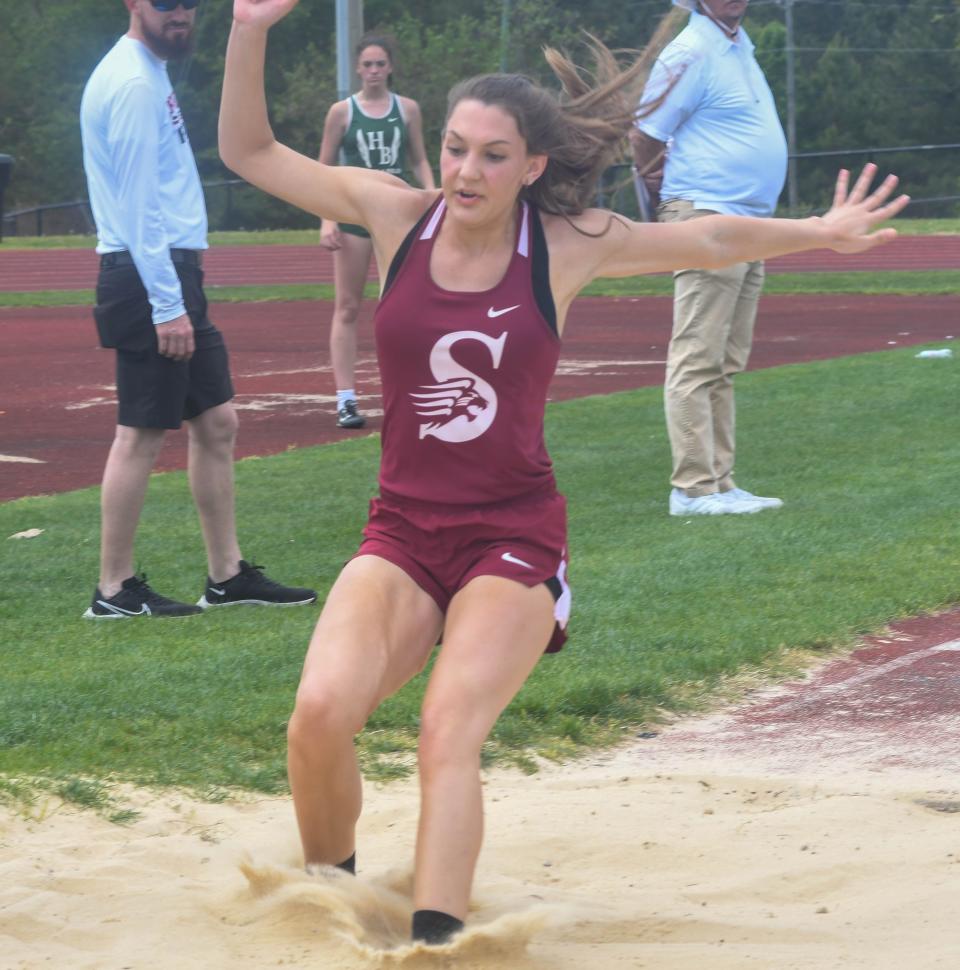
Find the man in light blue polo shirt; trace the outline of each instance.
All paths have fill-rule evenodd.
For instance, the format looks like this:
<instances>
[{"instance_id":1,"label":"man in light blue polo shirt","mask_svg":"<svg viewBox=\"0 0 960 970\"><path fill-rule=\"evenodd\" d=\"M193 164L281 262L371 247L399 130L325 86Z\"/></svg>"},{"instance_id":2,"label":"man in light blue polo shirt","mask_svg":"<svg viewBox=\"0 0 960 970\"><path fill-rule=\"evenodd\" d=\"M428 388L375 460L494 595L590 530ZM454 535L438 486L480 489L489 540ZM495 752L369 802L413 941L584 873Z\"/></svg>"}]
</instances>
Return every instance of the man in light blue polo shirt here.
<instances>
[{"instance_id":1,"label":"man in light blue polo shirt","mask_svg":"<svg viewBox=\"0 0 960 970\"><path fill-rule=\"evenodd\" d=\"M642 101L648 102L667 91L662 105L638 122L633 141L636 166L650 194L659 222L682 221L718 213L767 217L773 215L786 175L787 147L772 94L754 55L754 47L741 24L750 0L673 0L674 4L691 10L689 24L664 50L651 75ZM665 408L673 461L669 507L671 515L750 513L781 506L781 499L756 496L734 484L735 431L733 377L746 367L764 275L763 262L750 262L710 271L693 268L675 273L674 320L666 371Z\"/></svg>"}]
</instances>

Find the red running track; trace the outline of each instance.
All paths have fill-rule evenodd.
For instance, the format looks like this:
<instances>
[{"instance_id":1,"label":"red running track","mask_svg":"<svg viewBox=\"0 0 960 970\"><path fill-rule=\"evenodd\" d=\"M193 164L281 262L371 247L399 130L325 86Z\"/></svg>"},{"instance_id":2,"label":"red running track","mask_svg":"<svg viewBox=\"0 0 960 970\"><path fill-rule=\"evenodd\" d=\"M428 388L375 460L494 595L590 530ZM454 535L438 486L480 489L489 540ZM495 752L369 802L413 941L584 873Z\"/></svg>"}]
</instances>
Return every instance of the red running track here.
<instances>
[{"instance_id":1,"label":"red running track","mask_svg":"<svg viewBox=\"0 0 960 970\"><path fill-rule=\"evenodd\" d=\"M4 349L0 364L0 501L98 484L114 429L113 353L99 349L89 308L77 308L0 310ZM264 455L340 439L347 433L334 427L334 398L327 351L331 305L328 301L260 304L219 304L212 316L228 338L241 421L238 456ZM763 297L750 369L951 339L960 335L960 296L920 297L858 297L852 296ZM556 400L660 384L663 376L672 300L665 298L579 299L571 309L560 366L549 395ZM380 403L370 324L373 302L367 302L361 322L358 385L369 420L365 433L378 430ZM157 469L185 468L185 432L170 434Z\"/></svg>"},{"instance_id":2,"label":"red running track","mask_svg":"<svg viewBox=\"0 0 960 970\"><path fill-rule=\"evenodd\" d=\"M206 283L211 286L306 283L331 283L333 279L332 255L316 246L254 246L217 246L208 251L205 260ZM960 235L903 236L886 245L862 254L842 257L825 249L768 260L767 265L769 273L817 271L960 269ZM92 249L0 250L0 291L24 291L92 289L96 280L97 258Z\"/></svg>"}]
</instances>

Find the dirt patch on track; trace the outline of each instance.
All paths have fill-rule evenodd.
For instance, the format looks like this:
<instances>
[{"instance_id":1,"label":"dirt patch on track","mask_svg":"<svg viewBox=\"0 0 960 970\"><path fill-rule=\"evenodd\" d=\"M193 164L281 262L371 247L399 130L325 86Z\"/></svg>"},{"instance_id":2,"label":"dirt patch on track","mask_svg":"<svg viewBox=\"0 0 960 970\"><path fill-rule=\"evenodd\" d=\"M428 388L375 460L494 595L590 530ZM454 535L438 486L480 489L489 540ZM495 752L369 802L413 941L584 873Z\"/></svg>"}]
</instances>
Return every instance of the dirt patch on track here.
<instances>
[{"instance_id":1,"label":"dirt patch on track","mask_svg":"<svg viewBox=\"0 0 960 970\"><path fill-rule=\"evenodd\" d=\"M960 607L937 615L912 618L894 623L885 633L863 639L862 645L848 656L833 660L807 673L804 677L757 693L750 702L711 717L689 720L653 738L635 750L636 764L676 767L690 761L719 760L748 761L751 770L767 773L811 773L828 776L888 771L954 779L960 778ZM948 814L960 812L960 792L938 808Z\"/></svg>"}]
</instances>

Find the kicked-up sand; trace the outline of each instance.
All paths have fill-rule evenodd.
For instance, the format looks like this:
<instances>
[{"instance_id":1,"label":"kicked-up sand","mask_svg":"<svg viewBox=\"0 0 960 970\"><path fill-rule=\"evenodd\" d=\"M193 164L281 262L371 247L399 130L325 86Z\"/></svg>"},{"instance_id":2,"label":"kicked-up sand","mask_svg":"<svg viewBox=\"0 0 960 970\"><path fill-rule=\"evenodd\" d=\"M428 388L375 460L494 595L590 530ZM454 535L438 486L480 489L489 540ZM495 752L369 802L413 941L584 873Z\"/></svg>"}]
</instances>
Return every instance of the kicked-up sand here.
<instances>
[{"instance_id":1,"label":"kicked-up sand","mask_svg":"<svg viewBox=\"0 0 960 970\"><path fill-rule=\"evenodd\" d=\"M487 833L468 930L455 945L428 952L405 945L411 909L410 869L418 799L414 780L369 787L358 847L360 874L357 880L331 870L307 876L302 867L290 800L272 797L213 804L170 793L123 790L120 797L142 814L124 826L53 802L42 819L0 814L0 967L157 970L300 968L466 968L480 970L746 970L752 968L919 970L960 966L960 797L957 777L829 769L821 774L756 770L746 758L672 759L645 740L614 752L529 776L499 771L486 775Z\"/></svg>"}]
</instances>

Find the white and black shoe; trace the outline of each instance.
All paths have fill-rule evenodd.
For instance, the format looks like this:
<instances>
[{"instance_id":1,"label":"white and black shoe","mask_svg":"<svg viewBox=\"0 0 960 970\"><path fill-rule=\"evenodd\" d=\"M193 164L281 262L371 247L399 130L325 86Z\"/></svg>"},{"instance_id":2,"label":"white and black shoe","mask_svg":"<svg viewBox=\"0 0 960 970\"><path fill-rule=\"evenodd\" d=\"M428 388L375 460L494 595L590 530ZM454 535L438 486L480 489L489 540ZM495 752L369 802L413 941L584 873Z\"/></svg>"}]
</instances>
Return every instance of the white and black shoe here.
<instances>
[{"instance_id":1,"label":"white and black shoe","mask_svg":"<svg viewBox=\"0 0 960 970\"><path fill-rule=\"evenodd\" d=\"M338 410L337 415L337 426L346 429L357 429L365 426L366 421L362 414L359 413L356 400L348 399L343 404Z\"/></svg>"},{"instance_id":2,"label":"white and black shoe","mask_svg":"<svg viewBox=\"0 0 960 970\"><path fill-rule=\"evenodd\" d=\"M240 560L240 572L235 576L221 583L215 583L208 577L205 591L194 609L204 609L216 606L244 605L286 606L305 605L316 602L317 592L311 589L284 586L265 576L263 567Z\"/></svg>"},{"instance_id":3,"label":"white and black shoe","mask_svg":"<svg viewBox=\"0 0 960 970\"><path fill-rule=\"evenodd\" d=\"M105 598L98 587L95 592L90 606L83 615L85 619L118 619L139 616L185 616L201 613L202 609L197 605L174 601L155 592L148 584L146 575L142 574L124 580L120 591L112 597Z\"/></svg>"}]
</instances>

